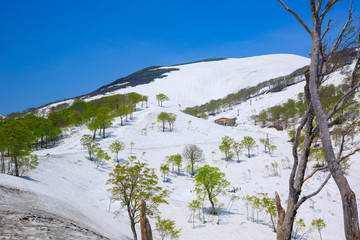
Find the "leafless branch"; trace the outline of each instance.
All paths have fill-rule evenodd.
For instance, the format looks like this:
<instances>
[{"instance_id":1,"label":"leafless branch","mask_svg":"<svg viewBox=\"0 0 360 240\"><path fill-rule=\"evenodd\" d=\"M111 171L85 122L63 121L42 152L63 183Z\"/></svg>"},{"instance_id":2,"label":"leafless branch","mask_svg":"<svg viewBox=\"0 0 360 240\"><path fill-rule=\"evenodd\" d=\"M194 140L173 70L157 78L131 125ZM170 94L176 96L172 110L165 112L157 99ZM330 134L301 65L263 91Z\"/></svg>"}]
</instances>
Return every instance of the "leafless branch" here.
<instances>
[{"instance_id":1,"label":"leafless branch","mask_svg":"<svg viewBox=\"0 0 360 240\"><path fill-rule=\"evenodd\" d=\"M343 36L348 26L351 21L352 15L354 11L354 9L352 7L353 1L351 0L349 11L347 22L345 24L342 30L339 34L335 42L334 43L332 50L331 49L330 54L334 53L338 47L339 43L340 43Z\"/></svg>"},{"instance_id":2,"label":"leafless branch","mask_svg":"<svg viewBox=\"0 0 360 240\"><path fill-rule=\"evenodd\" d=\"M360 151L360 148L358 148L354 150L350 153L340 158L340 162L351 156Z\"/></svg>"},{"instance_id":3,"label":"leafless branch","mask_svg":"<svg viewBox=\"0 0 360 240\"><path fill-rule=\"evenodd\" d=\"M332 8L337 2L344 1L342 0L329 0L326 5L324 9L320 15L319 19L320 21L321 24L326 15Z\"/></svg>"},{"instance_id":4,"label":"leafless branch","mask_svg":"<svg viewBox=\"0 0 360 240\"><path fill-rule=\"evenodd\" d=\"M306 181L312 177L313 177L314 174L319 171L324 170L328 168L328 165L327 165L320 167L316 168L306 177L305 177L303 181L305 182Z\"/></svg>"},{"instance_id":5,"label":"leafless branch","mask_svg":"<svg viewBox=\"0 0 360 240\"><path fill-rule=\"evenodd\" d=\"M277 0L286 10L294 16L297 20L304 28L310 35L312 34L309 28L308 27L296 13L288 7L287 6L282 0Z\"/></svg>"},{"instance_id":6,"label":"leafless branch","mask_svg":"<svg viewBox=\"0 0 360 240\"><path fill-rule=\"evenodd\" d=\"M325 36L330 29L330 24L332 20L333 19L329 19L327 24L327 28L326 29L321 37L321 42Z\"/></svg>"},{"instance_id":7,"label":"leafless branch","mask_svg":"<svg viewBox=\"0 0 360 240\"><path fill-rule=\"evenodd\" d=\"M318 194L323 188L329 180L331 176L331 173L329 173L324 181L317 190L310 194L306 196L303 196L296 205L296 206L298 209L301 205L302 204L308 199Z\"/></svg>"}]
</instances>

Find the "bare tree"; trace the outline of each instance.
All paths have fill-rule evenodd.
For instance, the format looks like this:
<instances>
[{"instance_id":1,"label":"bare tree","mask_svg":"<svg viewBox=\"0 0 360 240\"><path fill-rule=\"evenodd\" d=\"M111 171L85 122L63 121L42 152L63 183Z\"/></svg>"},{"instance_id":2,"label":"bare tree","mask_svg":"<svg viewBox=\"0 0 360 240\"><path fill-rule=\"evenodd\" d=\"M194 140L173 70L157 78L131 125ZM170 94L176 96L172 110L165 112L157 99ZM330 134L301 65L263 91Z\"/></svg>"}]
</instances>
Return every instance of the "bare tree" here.
<instances>
[{"instance_id":1,"label":"bare tree","mask_svg":"<svg viewBox=\"0 0 360 240\"><path fill-rule=\"evenodd\" d=\"M289 181L289 194L287 208L285 212L281 205L280 200L277 194L277 208L279 213L279 217L277 233L277 239L290 239L295 215L297 210L303 202L320 192L332 175L337 185L341 195L343 209L345 234L346 239L360 239L359 223L356 197L349 184L340 167L340 162L344 159L341 148L337 156L335 153L330 133L329 120L336 112L343 108L360 84L358 80L359 58L357 60L346 92L328 113L326 114L320 100L319 88L329 74L335 70L338 65L342 50L349 47L357 41L358 30L354 30L350 26L353 12L352 1L351 2L347 21L335 40L331 46L325 41L327 34L331 28L331 18L327 23L326 29L322 31L323 21L332 8L342 0L310 0L310 7L312 23L312 29L307 26L302 19L281 0L276 0L290 13L291 13L310 35L312 40L311 61L307 78L305 94L307 95L308 107L306 113L298 127L293 149L294 164ZM314 172L305 178L305 171L308 159L311 142L319 132L323 147L327 164L326 168L330 169L330 173L325 180L316 191L306 196L300 197L302 184L313 176ZM302 152L299 159L297 151L300 136L302 129L305 129ZM315 117L318 124L314 129L313 125L313 120Z\"/></svg>"},{"instance_id":2,"label":"bare tree","mask_svg":"<svg viewBox=\"0 0 360 240\"><path fill-rule=\"evenodd\" d=\"M191 144L193 145L188 145L184 147L183 153L184 159L185 157L188 161L191 167L191 174L193 177L195 173L194 168L196 163L199 163L204 161L204 155L202 149L200 149L197 145Z\"/></svg>"}]
</instances>

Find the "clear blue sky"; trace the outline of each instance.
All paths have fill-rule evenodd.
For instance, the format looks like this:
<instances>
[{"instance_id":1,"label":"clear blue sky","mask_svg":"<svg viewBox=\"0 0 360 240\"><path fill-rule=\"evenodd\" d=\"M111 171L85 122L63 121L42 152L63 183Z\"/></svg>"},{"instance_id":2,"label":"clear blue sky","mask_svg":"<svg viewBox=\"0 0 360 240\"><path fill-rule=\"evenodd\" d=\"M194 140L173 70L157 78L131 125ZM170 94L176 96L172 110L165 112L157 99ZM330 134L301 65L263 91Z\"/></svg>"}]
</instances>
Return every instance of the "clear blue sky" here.
<instances>
[{"instance_id":1,"label":"clear blue sky","mask_svg":"<svg viewBox=\"0 0 360 240\"><path fill-rule=\"evenodd\" d=\"M176 0L111 0L103 1L81 0L39 0L35 1L21 0L0 0L0 28L1 32L0 43L0 113L5 115L16 111L22 111L30 107L36 107L53 101L85 94L113 81L148 66L168 65L216 57L240 57L279 53L289 53L307 56L310 51L310 38L292 16L286 12L276 0L247 1L243 0ZM309 23L309 2L302 0L284 0L292 8ZM347 0L338 4L332 15L340 27L343 23L349 3Z\"/></svg>"}]
</instances>

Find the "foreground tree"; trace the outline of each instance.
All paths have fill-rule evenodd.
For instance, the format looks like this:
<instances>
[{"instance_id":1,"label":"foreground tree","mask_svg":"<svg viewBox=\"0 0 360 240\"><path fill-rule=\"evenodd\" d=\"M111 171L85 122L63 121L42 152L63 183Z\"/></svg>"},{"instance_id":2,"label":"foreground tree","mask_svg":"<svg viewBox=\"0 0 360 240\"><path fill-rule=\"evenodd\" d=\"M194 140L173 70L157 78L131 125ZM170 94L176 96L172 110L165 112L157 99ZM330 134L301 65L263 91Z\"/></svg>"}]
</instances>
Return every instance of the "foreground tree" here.
<instances>
[{"instance_id":1,"label":"foreground tree","mask_svg":"<svg viewBox=\"0 0 360 240\"><path fill-rule=\"evenodd\" d=\"M204 157L203 151L197 145L191 144L193 145L188 145L184 147L183 154L184 158L188 160L190 167L191 172L191 176L194 176L195 172L195 164L203 162L205 158Z\"/></svg>"},{"instance_id":2,"label":"foreground tree","mask_svg":"<svg viewBox=\"0 0 360 240\"><path fill-rule=\"evenodd\" d=\"M302 19L281 0L276 0L290 13L291 13L310 35L312 41L311 60L307 82L308 107L307 111L298 128L295 140L295 146L299 143L300 131L305 127L305 137L303 141L303 152L300 156L300 160L298 162L297 149L293 147L294 164L289 183L289 194L287 210L282 209L278 195L277 197L277 206L279 214L278 231L278 239L290 239L295 215L297 210L301 204L309 198L317 194L323 187L331 176L337 185L341 195L344 218L344 222L345 236L347 240L354 239L360 239L359 220L356 197L340 167L340 163L342 159L341 154L335 155L334 149L330 133L329 119L346 104L360 84L358 80L359 57L355 64L355 69L349 81L349 88L329 112L326 114L322 105L319 91L321 83L323 83L325 77L337 67L336 60L336 56L341 56L341 51L346 48L359 41L356 31L350 26L353 11L351 2L347 21L335 40L332 47L325 43L330 28L331 18L328 22L325 30L322 29L323 22L329 12L340 0L310 0L310 8L312 23L312 28L309 28ZM310 145L317 132L320 132L320 137L330 173L318 190L313 193L303 197L299 200L302 184L309 178L304 178L304 174L307 162L307 157L309 153ZM315 116L318 126L313 130L313 120Z\"/></svg>"},{"instance_id":3,"label":"foreground tree","mask_svg":"<svg viewBox=\"0 0 360 240\"><path fill-rule=\"evenodd\" d=\"M121 163L116 166L113 172L109 174L110 177L106 183L111 186L110 190L112 194L112 201L119 201L122 207L127 211L129 218L134 240L137 240L136 225L140 220L140 214L141 200L145 200L147 204L147 215L152 216L158 215L158 206L162 203L168 203L165 199L170 193L158 186L158 178L154 172L145 163L141 163L134 161L126 161L128 162Z\"/></svg>"},{"instance_id":4,"label":"foreground tree","mask_svg":"<svg viewBox=\"0 0 360 240\"><path fill-rule=\"evenodd\" d=\"M198 173L195 177L194 181L195 183L195 192L199 197L206 196L210 202L212 207L211 214L217 214L215 204L217 201L217 196L221 194L225 193L225 189L231 184L225 178L225 174L221 172L219 168L206 165L198 169Z\"/></svg>"}]
</instances>

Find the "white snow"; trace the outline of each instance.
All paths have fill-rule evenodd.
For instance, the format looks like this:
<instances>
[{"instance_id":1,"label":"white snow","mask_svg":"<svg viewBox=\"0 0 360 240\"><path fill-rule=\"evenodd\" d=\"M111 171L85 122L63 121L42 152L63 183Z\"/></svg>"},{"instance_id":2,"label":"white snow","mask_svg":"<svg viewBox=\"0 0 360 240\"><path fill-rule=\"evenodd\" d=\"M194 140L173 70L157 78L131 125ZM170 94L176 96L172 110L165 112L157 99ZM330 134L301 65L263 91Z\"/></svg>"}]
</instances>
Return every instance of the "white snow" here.
<instances>
[{"instance_id":1,"label":"white snow","mask_svg":"<svg viewBox=\"0 0 360 240\"><path fill-rule=\"evenodd\" d=\"M206 163L220 168L226 175L232 186L241 187L241 191L234 193L239 196L252 195L258 192L267 192L271 198L277 190L285 206L286 201L289 170L280 168L280 176L272 177L268 176L265 166L275 161L281 165L280 161L286 157L291 158L291 145L287 140L287 133L252 125L249 120L249 116L263 109L295 97L303 88L303 83L292 86L282 92L263 95L259 99L244 103L223 114L236 115L240 109L239 125L235 128L220 126L213 123L213 117L205 120L186 115L180 111L179 103L183 107L204 103L212 99L223 97L244 87L255 85L262 81L287 74L309 63L307 58L291 55L270 55L258 57L199 63L178 66L180 71L170 72L166 78L156 80L149 84L120 90L113 93L123 93L133 91L150 96L149 108L144 108L134 113L134 119L125 126L120 126L120 119L115 120L112 127L108 129L109 138L99 139L100 146L110 153L108 147L114 140L119 139L125 143L128 148L120 153L120 159L125 160L131 155L135 155L141 162L145 162L158 173L160 185L172 191L168 200L169 204L160 207L162 217L175 220L177 228L182 228L180 239L247 239L260 240L275 239L276 235L268 224L257 224L246 219L246 208L242 201L236 201L230 213L221 221L220 225L216 225L216 218L208 216L206 225L196 219L195 228L188 222L190 211L187 207L188 202L196 198L192 178L170 174L171 182L163 183L158 168L168 155L181 153L186 144L197 144L206 154ZM114 165L111 161L98 169L87 158L87 154L80 144L80 139L83 134L91 134L84 126L71 133L54 148L34 152L43 157L39 167L28 174L32 180L28 180L0 174L0 184L33 192L39 195L41 208L72 220L112 239L130 239L132 235L126 212L123 211L114 218L114 212L119 209L119 204L111 204L109 213L109 195L105 183ZM341 200L336 186L331 179L321 193L304 204L299 210L298 216L304 218L308 227L313 218L323 218L327 226L322 233L323 239L344 239L342 221ZM223 136L230 136L239 141L245 136L253 136L260 146L254 152L254 157L241 156L241 163L224 161L218 147ZM172 112L178 116L173 132L162 132L160 124L156 122L157 114L163 111ZM349 181L356 193L360 192L359 163L354 162L348 176ZM273 157L265 154L259 142L267 133L277 147ZM314 179L304 186L304 192L308 193L317 188L327 173L320 173ZM161 92L170 97L170 101L164 103L163 107L158 107L154 96ZM320 239L317 231L312 231L307 239ZM154 229L156 220L151 220L155 239L161 239ZM134 142L133 154L130 154L130 142ZM226 204L229 196L220 198ZM146 127L146 134L141 133Z\"/></svg>"}]
</instances>

